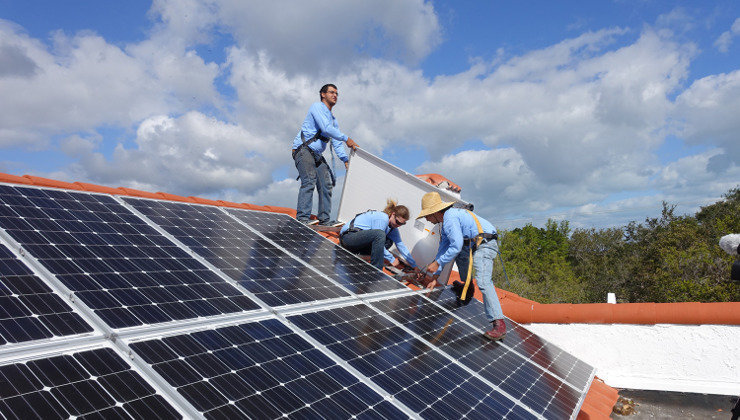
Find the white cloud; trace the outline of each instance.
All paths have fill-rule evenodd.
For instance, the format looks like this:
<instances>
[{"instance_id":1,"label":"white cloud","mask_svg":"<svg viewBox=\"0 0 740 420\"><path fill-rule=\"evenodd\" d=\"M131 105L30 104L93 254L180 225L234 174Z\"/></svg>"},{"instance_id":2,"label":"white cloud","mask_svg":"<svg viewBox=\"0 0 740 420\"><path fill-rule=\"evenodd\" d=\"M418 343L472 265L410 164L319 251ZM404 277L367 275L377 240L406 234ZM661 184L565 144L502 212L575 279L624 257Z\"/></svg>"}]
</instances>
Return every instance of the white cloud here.
<instances>
[{"instance_id":1,"label":"white cloud","mask_svg":"<svg viewBox=\"0 0 740 420\"><path fill-rule=\"evenodd\" d=\"M270 183L272 166L268 158L270 146L263 143L258 136L238 126L213 119L197 112L190 112L178 118L160 116L147 118L138 128L134 147L127 148L120 143L109 160L99 153L93 152L76 137L65 143L65 150L79 158L80 162L71 169L73 179L81 178L105 184L116 183L123 185L133 185L143 189L189 195L223 196L232 190L244 195L259 190Z\"/></svg>"},{"instance_id":2,"label":"white cloud","mask_svg":"<svg viewBox=\"0 0 740 420\"><path fill-rule=\"evenodd\" d=\"M732 164L740 166L740 142L737 137L740 132L740 81L740 69L730 73L707 76L693 82L691 86L679 95L676 101L676 108L675 117L680 123L682 129L680 133L690 144L704 144L720 146L724 153L714 155L709 163L713 172L720 173Z\"/></svg>"},{"instance_id":3,"label":"white cloud","mask_svg":"<svg viewBox=\"0 0 740 420\"><path fill-rule=\"evenodd\" d=\"M53 44L48 47L24 33L16 26L0 20L0 37L3 41L0 60L5 68L17 71L27 70L21 76L11 74L0 78L0 122L0 145L39 143L48 142L49 137L78 132L88 132L102 125L127 127L152 115L182 112L193 106L214 101L216 92L211 86L218 69L214 64L207 65L198 57L188 53L178 56L162 52L160 48L142 46L131 48L144 57L132 55L92 33L81 33L71 36L58 32L53 35Z\"/></svg>"},{"instance_id":4,"label":"white cloud","mask_svg":"<svg viewBox=\"0 0 740 420\"><path fill-rule=\"evenodd\" d=\"M724 53L728 53L734 38L740 35L740 18L737 18L732 25L730 30L724 32L715 40L714 45L720 52Z\"/></svg>"},{"instance_id":5,"label":"white cloud","mask_svg":"<svg viewBox=\"0 0 740 420\"><path fill-rule=\"evenodd\" d=\"M339 86L341 100L334 110L343 131L357 140L363 148L377 154L399 146L427 152L430 158L418 171L441 173L464 187L463 197L475 202L484 214L524 216L556 214L603 221L621 206L644 206L674 197L700 197L718 174L726 178L737 175L740 102L740 71L708 76L685 88L690 62L698 55L694 44L678 42L670 32L645 27L640 34L619 27L590 32L520 56L508 57L504 50L492 63L473 58L467 71L429 79L415 65L440 43L442 30L431 3L420 0L367 2L245 2L230 0L155 0L149 15L154 22L147 40L124 46L113 45L94 33L54 34L51 46L32 38L15 25L0 20L0 96L11 99L0 101L0 146L54 144L54 137L65 137L59 148L78 163L56 171L60 178L266 204L294 206L297 186L289 145L322 83L333 82ZM710 151L664 165L655 154L668 133L681 135L690 144L709 145ZM225 49L225 62L213 63L198 54L202 45ZM662 17L658 26L692 22L685 12L677 10ZM107 126L132 134L113 140L101 136ZM643 199L620 199L628 194L646 194ZM218 91L216 79L235 93ZM273 174L287 172L284 180L273 180ZM482 150L465 150L472 143Z\"/></svg>"}]
</instances>

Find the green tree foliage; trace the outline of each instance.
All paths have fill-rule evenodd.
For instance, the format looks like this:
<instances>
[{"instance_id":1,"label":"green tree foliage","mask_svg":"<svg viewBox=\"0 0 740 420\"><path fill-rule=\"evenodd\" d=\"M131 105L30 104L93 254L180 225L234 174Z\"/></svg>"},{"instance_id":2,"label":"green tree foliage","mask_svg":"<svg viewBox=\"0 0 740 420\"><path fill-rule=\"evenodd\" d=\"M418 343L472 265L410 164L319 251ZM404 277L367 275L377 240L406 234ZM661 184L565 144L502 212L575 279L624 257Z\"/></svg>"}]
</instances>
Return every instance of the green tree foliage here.
<instances>
[{"instance_id":1,"label":"green tree foliage","mask_svg":"<svg viewBox=\"0 0 740 420\"><path fill-rule=\"evenodd\" d=\"M559 223L548 219L545 228L538 228L528 224L522 228L517 228L510 232L504 232L501 239L501 250L506 262L506 268L509 278L511 291L543 303L552 303L582 301L584 297L582 288L567 260L569 244L569 226L567 221ZM494 282L500 285L503 280L502 266L494 271Z\"/></svg>"},{"instance_id":2,"label":"green tree foliage","mask_svg":"<svg viewBox=\"0 0 740 420\"><path fill-rule=\"evenodd\" d=\"M740 188L735 188L726 194L723 200L703 208L693 216L678 216L674 214L675 207L664 202L660 218L647 218L644 223L632 222L622 228L592 229L577 229L571 233L568 221L556 222L549 219L544 229L529 225L506 232L500 232L500 244L508 279L508 283L499 263L494 271L494 283L527 298L544 303L570 302L575 303L604 302L608 292L614 292L620 301L632 302L729 301L740 301L740 285L729 281L729 272L734 258L723 252L718 245L719 238L730 233L740 233Z\"/></svg>"}]
</instances>

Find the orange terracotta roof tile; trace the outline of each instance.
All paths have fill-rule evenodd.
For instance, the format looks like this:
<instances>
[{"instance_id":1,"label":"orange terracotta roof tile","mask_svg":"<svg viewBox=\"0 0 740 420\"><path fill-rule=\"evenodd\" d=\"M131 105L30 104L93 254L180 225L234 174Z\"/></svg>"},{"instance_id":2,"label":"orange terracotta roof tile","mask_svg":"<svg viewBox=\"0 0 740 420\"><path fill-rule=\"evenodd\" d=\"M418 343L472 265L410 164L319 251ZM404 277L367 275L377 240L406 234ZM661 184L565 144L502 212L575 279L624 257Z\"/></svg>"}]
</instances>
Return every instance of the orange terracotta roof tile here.
<instances>
[{"instance_id":1,"label":"orange terracotta roof tile","mask_svg":"<svg viewBox=\"0 0 740 420\"><path fill-rule=\"evenodd\" d=\"M445 177L441 175L431 173L433 174L428 174L416 175L416 177L425 181L435 186L440 186L446 184L446 188L457 193L461 192L461 187L451 181Z\"/></svg>"},{"instance_id":2,"label":"orange terracotta roof tile","mask_svg":"<svg viewBox=\"0 0 740 420\"><path fill-rule=\"evenodd\" d=\"M120 190L127 195L138 197L146 198L159 199L164 199L159 193L155 193L124 187L120 187Z\"/></svg>"},{"instance_id":3,"label":"orange terracotta roof tile","mask_svg":"<svg viewBox=\"0 0 740 420\"><path fill-rule=\"evenodd\" d=\"M187 202L193 202L193 201L190 197L186 197L172 194L164 192L157 192L156 194L160 195L163 199L174 201Z\"/></svg>"},{"instance_id":4,"label":"orange terracotta roof tile","mask_svg":"<svg viewBox=\"0 0 740 420\"><path fill-rule=\"evenodd\" d=\"M118 188L114 188L93 184L82 182L75 182L74 184L79 186L82 190L90 192L94 192L103 193L114 195L121 195L126 193L122 189Z\"/></svg>"},{"instance_id":5,"label":"orange terracotta roof tile","mask_svg":"<svg viewBox=\"0 0 740 420\"><path fill-rule=\"evenodd\" d=\"M40 186L68 189L77 190L81 190L81 187L72 183L61 181L40 177L29 175L24 175L24 177L30 180L33 185Z\"/></svg>"},{"instance_id":6,"label":"orange terracotta roof tile","mask_svg":"<svg viewBox=\"0 0 740 420\"><path fill-rule=\"evenodd\" d=\"M0 182L12 183L23 184L27 184L29 185L33 183L31 180L25 177L2 173L0 173Z\"/></svg>"}]
</instances>

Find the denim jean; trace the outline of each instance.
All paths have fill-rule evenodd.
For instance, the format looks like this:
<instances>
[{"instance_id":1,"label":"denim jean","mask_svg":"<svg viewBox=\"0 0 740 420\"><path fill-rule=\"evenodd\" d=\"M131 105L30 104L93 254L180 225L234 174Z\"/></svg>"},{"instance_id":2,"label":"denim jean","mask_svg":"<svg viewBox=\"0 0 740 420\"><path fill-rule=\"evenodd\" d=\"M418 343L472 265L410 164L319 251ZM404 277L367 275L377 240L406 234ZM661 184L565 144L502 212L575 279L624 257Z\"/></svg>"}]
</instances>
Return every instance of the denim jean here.
<instances>
[{"instance_id":1,"label":"denim jean","mask_svg":"<svg viewBox=\"0 0 740 420\"><path fill-rule=\"evenodd\" d=\"M386 235L384 231L379 229L370 229L368 230L362 230L354 232L348 232L341 236L341 242L342 246L351 252L366 255L370 255L371 259L370 264L382 270L384 261L384 253L386 241Z\"/></svg>"},{"instance_id":2,"label":"denim jean","mask_svg":"<svg viewBox=\"0 0 740 420\"><path fill-rule=\"evenodd\" d=\"M492 279L493 265L498 252L498 244L494 239L478 247L473 256L473 267L475 271L477 285L483 296L484 309L488 320L492 321L505 318ZM455 260L462 281L464 282L467 277L469 258L469 246L464 245L461 251L458 255Z\"/></svg>"},{"instance_id":3,"label":"denim jean","mask_svg":"<svg viewBox=\"0 0 740 420\"><path fill-rule=\"evenodd\" d=\"M298 195L296 219L300 221L308 221L311 214L313 203L313 193L315 187L318 193L318 213L317 215L319 222L328 222L330 217L332 192L333 187L328 166L324 160L317 168L315 161L314 156L308 147L301 147L299 151L293 155L294 161L299 174L301 184Z\"/></svg>"}]
</instances>

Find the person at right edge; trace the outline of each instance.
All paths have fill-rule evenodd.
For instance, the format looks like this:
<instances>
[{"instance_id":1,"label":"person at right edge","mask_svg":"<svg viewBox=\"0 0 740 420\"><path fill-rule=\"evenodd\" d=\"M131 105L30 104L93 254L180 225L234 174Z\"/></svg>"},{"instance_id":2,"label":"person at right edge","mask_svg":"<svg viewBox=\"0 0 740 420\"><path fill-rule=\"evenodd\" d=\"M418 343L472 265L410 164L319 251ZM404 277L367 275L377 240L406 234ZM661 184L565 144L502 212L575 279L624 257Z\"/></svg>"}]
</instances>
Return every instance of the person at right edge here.
<instances>
[{"instance_id":1,"label":"person at right edge","mask_svg":"<svg viewBox=\"0 0 740 420\"><path fill-rule=\"evenodd\" d=\"M492 324L492 329L484 332L484 336L491 340L501 340L506 334L506 327L503 312L492 279L493 264L498 251L496 228L488 221L465 209L452 208L454 202L443 202L438 192L429 192L422 197L422 209L417 219L424 217L428 221L434 224L442 223L439 247L435 260L422 269L420 277L429 272L433 279L427 286L428 290L434 288L443 267L454 259L458 268L460 276L466 283L457 282L452 286L461 301L468 301L474 291L472 280L471 266L475 269L478 286L482 294L486 317ZM472 264L469 263L472 253Z\"/></svg>"},{"instance_id":2,"label":"person at right edge","mask_svg":"<svg viewBox=\"0 0 740 420\"><path fill-rule=\"evenodd\" d=\"M345 168L349 167L349 159L343 147L343 143L354 150L359 146L350 138L341 132L336 119L331 111L338 101L338 88L333 84L325 84L320 90L320 101L312 104L298 134L294 139L292 147L292 156L299 174L301 184L298 195L296 219L305 224L317 223L309 221L313 204L313 189L317 188L318 198L318 224L324 226L338 226L342 223L330 220L332 190L335 184L335 177L328 165L323 155L328 143L332 142L332 147L339 159L344 162Z\"/></svg>"}]
</instances>

